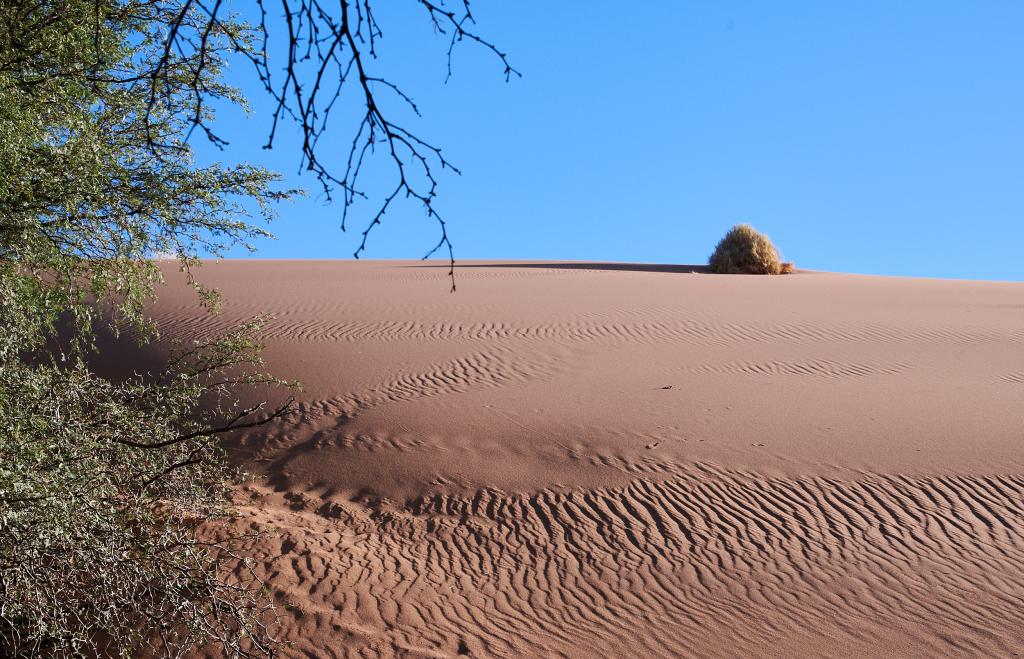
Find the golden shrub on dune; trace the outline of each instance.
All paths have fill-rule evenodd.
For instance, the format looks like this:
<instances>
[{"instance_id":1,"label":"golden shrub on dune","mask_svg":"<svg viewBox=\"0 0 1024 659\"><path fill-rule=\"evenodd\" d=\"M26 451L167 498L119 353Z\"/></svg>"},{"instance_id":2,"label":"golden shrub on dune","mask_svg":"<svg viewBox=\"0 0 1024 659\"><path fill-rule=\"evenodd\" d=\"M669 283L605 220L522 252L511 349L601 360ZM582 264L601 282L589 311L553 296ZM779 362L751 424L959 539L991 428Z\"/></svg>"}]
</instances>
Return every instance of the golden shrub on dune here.
<instances>
[{"instance_id":1,"label":"golden shrub on dune","mask_svg":"<svg viewBox=\"0 0 1024 659\"><path fill-rule=\"evenodd\" d=\"M782 263L779 251L767 236L757 231L747 223L734 226L718 244L709 260L709 266L712 272L722 274L788 274L794 271L793 263Z\"/></svg>"}]
</instances>

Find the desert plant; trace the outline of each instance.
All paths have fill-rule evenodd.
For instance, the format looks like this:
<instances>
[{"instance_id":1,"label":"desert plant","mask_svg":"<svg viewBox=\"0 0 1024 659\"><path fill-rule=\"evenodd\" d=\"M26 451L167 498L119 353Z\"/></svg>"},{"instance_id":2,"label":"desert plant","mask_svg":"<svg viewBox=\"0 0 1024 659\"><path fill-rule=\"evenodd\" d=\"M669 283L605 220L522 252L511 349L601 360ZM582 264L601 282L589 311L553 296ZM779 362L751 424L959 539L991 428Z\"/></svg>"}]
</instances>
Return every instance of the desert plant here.
<instances>
[{"instance_id":1,"label":"desert plant","mask_svg":"<svg viewBox=\"0 0 1024 659\"><path fill-rule=\"evenodd\" d=\"M175 656L196 645L215 644L224 656L270 655L274 644L265 626L268 601L247 573L234 543L200 537L201 526L231 512L222 496L228 471L216 441L227 431L261 422L282 412L237 405L236 388L277 381L260 374L256 324L182 348L162 372L120 383L99 377L87 367L102 306L115 329L128 323L140 338L151 334L142 310L162 272L145 257L155 252L173 252L189 270L199 253L216 253L266 233L248 219L249 202L269 213L269 203L289 195L272 189L274 174L249 165L196 165L186 137L193 115L210 113L187 89L195 82L214 99L238 99L220 80L223 57L242 36L242 27L225 22L210 33L207 65L195 75L181 62L173 62L155 97L140 72L164 52L160 27L189 12L190 3L154 3L147 0L35 0L0 3L0 656L132 656L148 644L150 654ZM55 348L59 325L72 334L71 347Z\"/></svg>"},{"instance_id":2,"label":"desert plant","mask_svg":"<svg viewBox=\"0 0 1024 659\"><path fill-rule=\"evenodd\" d=\"M249 330L183 348L154 378L112 382L92 374L83 362L30 365L15 359L0 362L0 654L13 657L134 656L177 656L197 645L215 646L223 656L270 656L273 651L273 607L242 549L255 535L203 534L204 526L233 515L222 494L224 481L230 475L216 438L224 432L262 420L248 407L235 411L231 392L234 386L268 381L246 365L259 359ZM17 322L18 311L3 303L0 320Z\"/></svg>"},{"instance_id":3,"label":"desert plant","mask_svg":"<svg viewBox=\"0 0 1024 659\"><path fill-rule=\"evenodd\" d=\"M782 263L779 252L768 237L746 224L740 224L733 227L717 245L709 260L709 267L712 272L722 274L787 274L793 272L793 263Z\"/></svg>"}]
</instances>

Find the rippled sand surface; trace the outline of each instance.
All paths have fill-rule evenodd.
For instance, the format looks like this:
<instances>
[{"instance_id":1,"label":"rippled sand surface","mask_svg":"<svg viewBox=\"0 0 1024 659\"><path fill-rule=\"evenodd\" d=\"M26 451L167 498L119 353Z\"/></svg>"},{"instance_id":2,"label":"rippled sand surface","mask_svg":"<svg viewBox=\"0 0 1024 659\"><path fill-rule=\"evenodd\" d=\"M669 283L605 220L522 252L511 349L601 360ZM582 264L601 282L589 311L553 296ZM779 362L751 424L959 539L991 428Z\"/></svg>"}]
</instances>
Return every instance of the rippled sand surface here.
<instances>
[{"instance_id":1,"label":"rippled sand surface","mask_svg":"<svg viewBox=\"0 0 1024 659\"><path fill-rule=\"evenodd\" d=\"M235 491L245 527L274 531L254 554L280 603L289 656L684 656L1015 655L1024 649L1024 284L946 281L809 273L783 277L713 276L693 268L621 264L471 262L457 269L458 293L448 294L445 268L418 262L241 262L206 263L200 278L224 292L224 313L208 316L173 275L152 313L167 335L183 337L267 312L268 365L278 375L303 381L298 408L288 419L233 440L233 455L260 478Z\"/></svg>"}]
</instances>

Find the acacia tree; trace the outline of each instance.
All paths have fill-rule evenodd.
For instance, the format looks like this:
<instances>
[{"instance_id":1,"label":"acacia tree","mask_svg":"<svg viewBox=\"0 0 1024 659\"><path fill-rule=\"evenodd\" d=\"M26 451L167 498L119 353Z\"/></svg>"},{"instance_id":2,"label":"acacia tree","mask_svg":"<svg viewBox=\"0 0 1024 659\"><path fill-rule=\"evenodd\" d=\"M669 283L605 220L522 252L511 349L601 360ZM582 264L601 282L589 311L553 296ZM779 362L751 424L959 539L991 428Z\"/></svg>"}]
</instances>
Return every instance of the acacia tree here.
<instances>
[{"instance_id":1,"label":"acacia tree","mask_svg":"<svg viewBox=\"0 0 1024 659\"><path fill-rule=\"evenodd\" d=\"M275 175L249 165L197 167L185 138L195 101L171 90L193 80L194 72L178 64L167 70L159 103L150 103L150 86L137 73L153 66L162 53L157 28L175 18L162 6L145 2L88 2L6 2L0 5L0 605L0 654L62 656L129 653L150 641L161 654L172 655L198 642L218 642L228 654L269 653L272 639L265 626L267 603L259 599L251 579L224 579L225 569L245 575L244 565L235 565L232 541L204 545L196 535L197 525L226 513L218 491L226 473L215 437L237 427L261 422L285 410L238 409L232 402L235 387L275 381L255 370L259 358L253 325L181 348L161 373L114 384L91 373L82 358L91 347L98 303L109 305L115 330L127 324L142 337L148 332L141 309L161 274L145 256L161 250L177 253L188 270L201 250L215 252L263 233L242 215L242 199L254 199L269 213L269 204L290 194L270 189ZM211 95L234 99L234 92L218 81L231 25L211 34L201 79ZM58 322L63 316L74 332L66 356L51 348Z\"/></svg>"},{"instance_id":2,"label":"acacia tree","mask_svg":"<svg viewBox=\"0 0 1024 659\"><path fill-rule=\"evenodd\" d=\"M245 213L249 201L269 220L275 203L296 193L275 188L276 175L248 164L197 166L189 139L198 134L220 145L211 108L223 102L244 105L244 98L222 80L223 67L231 56L251 62L275 104L268 145L284 121L295 120L304 138L300 157L329 195L340 189L343 223L355 201L367 197L357 185L364 163L380 153L394 168L397 184L372 212L356 257L365 247L367 235L400 196L414 198L440 226L440 243L454 263L444 222L434 209L436 169L452 167L439 150L388 118L380 91L417 109L398 86L369 71L383 33L367 0L281 2L283 32L275 32L265 3L254 0L260 22L252 27L227 14L220 0L3 0L0 11L0 655L63 656L149 652L173 656L210 642L231 656L273 655L272 609L232 538L209 543L196 534L201 525L231 514L222 493L230 474L218 446L219 436L281 416L289 408L242 407L237 403L239 387L284 383L260 372L258 318L234 331L177 347L162 371L117 382L100 378L86 366L100 321L117 332L129 327L142 341L155 335L143 311L162 275L149 256L173 252L205 305L216 307L216 297L191 276L201 254L217 255L267 233ZM366 109L347 156L329 166L317 149L333 107L352 96ZM466 2L456 12L424 0L413 0L434 28L450 36L448 55L461 39L475 40L499 56L507 76L515 73L501 52L468 29L473 19ZM285 45L280 77L268 53L275 34ZM54 349L59 325L70 329L71 342Z\"/></svg>"}]
</instances>

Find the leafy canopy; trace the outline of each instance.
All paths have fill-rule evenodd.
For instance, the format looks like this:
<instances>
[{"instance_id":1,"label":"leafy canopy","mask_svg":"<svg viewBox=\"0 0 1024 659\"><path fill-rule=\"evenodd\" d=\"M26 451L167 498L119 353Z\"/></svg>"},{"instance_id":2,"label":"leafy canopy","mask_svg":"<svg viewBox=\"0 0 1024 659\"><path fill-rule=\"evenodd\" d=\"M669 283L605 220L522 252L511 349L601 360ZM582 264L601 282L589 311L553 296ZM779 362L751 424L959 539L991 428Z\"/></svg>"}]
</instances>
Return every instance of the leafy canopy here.
<instances>
[{"instance_id":1,"label":"leafy canopy","mask_svg":"<svg viewBox=\"0 0 1024 659\"><path fill-rule=\"evenodd\" d=\"M273 203L294 193L272 189L274 174L249 164L197 166L187 136L197 117L211 118L211 101L244 102L220 77L229 48L247 48L251 40L243 24L225 19L210 27L201 52L166 58L166 30L198 19L192 2L137 0L16 0L0 3L0 556L0 654L22 656L130 655L148 642L155 653L173 656L197 644L216 643L228 655L269 654L274 646L267 625L268 606L230 542L205 542L198 534L204 523L230 513L220 490L227 473L216 437L284 413L237 406L237 387L278 381L259 372L258 320L225 335L178 347L163 372L115 383L96 376L86 364L99 322L110 320L115 331L128 326L141 340L153 335L142 312L162 274L148 256L172 253L210 307L216 301L190 275L200 253L217 255L267 232L249 221L246 209L254 205L269 220ZM159 61L161 77L147 75ZM72 342L58 342L60 327Z\"/></svg>"}]
</instances>

